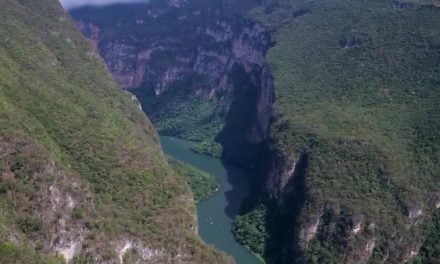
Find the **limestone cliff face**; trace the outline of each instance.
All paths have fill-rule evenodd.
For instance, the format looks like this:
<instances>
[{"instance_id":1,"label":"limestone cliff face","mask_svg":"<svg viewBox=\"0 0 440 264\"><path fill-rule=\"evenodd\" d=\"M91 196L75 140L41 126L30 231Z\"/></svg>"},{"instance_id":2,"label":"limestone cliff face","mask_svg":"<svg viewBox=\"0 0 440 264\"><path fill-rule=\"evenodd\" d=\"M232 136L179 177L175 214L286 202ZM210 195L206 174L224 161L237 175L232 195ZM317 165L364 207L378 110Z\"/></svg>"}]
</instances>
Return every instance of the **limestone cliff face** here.
<instances>
[{"instance_id":1,"label":"limestone cliff face","mask_svg":"<svg viewBox=\"0 0 440 264\"><path fill-rule=\"evenodd\" d=\"M153 89L156 95L160 95L177 81L190 77L203 79L194 81L193 91L213 96L228 88L228 75L235 64L240 64L248 74L255 69L264 67L264 55L270 45L270 35L261 24L237 19L224 18L218 10L205 10L187 7L182 1L170 1L157 6L142 6L145 11L137 17L132 17L128 23L139 29L126 28L134 32L117 33L114 26L103 25L77 14L80 28L85 35L93 40L116 80L124 88L131 89L143 87ZM164 29L161 33L145 26L153 24L159 28L160 20L172 17L176 19L177 27ZM211 17L202 17L202 11L206 14Z\"/></svg>"},{"instance_id":2,"label":"limestone cliff face","mask_svg":"<svg viewBox=\"0 0 440 264\"><path fill-rule=\"evenodd\" d=\"M271 210L272 223L278 223L269 230L273 237L272 245L268 248L269 263L287 263L300 259L299 263L308 263L307 258L314 247L322 241L333 241L329 238L336 239L345 246L336 249L332 252L334 258L338 259L338 263L369 263L378 247L385 252L381 263L408 263L417 255L423 240L423 236L415 236L396 226L388 227L376 224L373 219L362 215L350 214L346 215L343 211L336 211L330 206L324 202L317 202L316 194L317 190L312 187L308 178L307 154L299 153L296 157L292 157L271 146L269 151L266 155L267 160L262 175L261 192L264 192ZM421 218L420 210L408 211L408 229L417 230ZM392 228L391 236L383 237L383 228ZM415 226L411 226L412 221L419 221Z\"/></svg>"},{"instance_id":3,"label":"limestone cliff face","mask_svg":"<svg viewBox=\"0 0 440 264\"><path fill-rule=\"evenodd\" d=\"M332 239L337 239L340 247L335 249L332 253L339 263L369 263L373 257L377 261L377 252L382 250L381 263L410 263L418 253L423 243L424 233L418 230L426 218L421 206L409 206L402 205L402 210L406 216L406 227L402 228L397 225L387 225L380 219L358 213L347 213L340 208L336 208L328 202L319 197L319 191L312 185L309 175L308 153L287 153L283 152L272 144L268 143L268 150L264 158L265 162L261 169L262 173L260 188L271 208L272 221L278 224L269 231L274 237L273 246L268 249L269 263L282 263L286 259L290 261L308 256L315 245L321 241L329 241L335 243ZM434 202L432 207L436 207Z\"/></svg>"},{"instance_id":4,"label":"limestone cliff face","mask_svg":"<svg viewBox=\"0 0 440 264\"><path fill-rule=\"evenodd\" d=\"M99 52L104 59L115 80L125 89L137 89L158 98L171 89L185 89L185 93L208 100L223 98L226 103L219 107L225 119L225 127L218 137L218 141L225 147L224 157L233 161L240 161L245 150L247 159L241 163L251 163L259 153L255 153L257 145L261 145L268 137L274 97L274 84L270 71L264 60L266 52L272 44L271 35L262 24L246 20L224 12L223 5L197 5L190 1L164 1L153 4L133 5L130 17L115 17L112 24L104 23L86 14L104 11L85 9L74 11L73 15L78 21L81 31L95 43Z\"/></svg>"},{"instance_id":5,"label":"limestone cliff face","mask_svg":"<svg viewBox=\"0 0 440 264\"><path fill-rule=\"evenodd\" d=\"M272 113L272 107L274 100L275 93L275 89L272 77L268 68L264 66L261 73L259 82L259 86L256 103L256 112L255 116L256 118L248 130L246 138L252 143L260 143L267 140L269 135L269 131L271 123Z\"/></svg>"},{"instance_id":6,"label":"limestone cliff face","mask_svg":"<svg viewBox=\"0 0 440 264\"><path fill-rule=\"evenodd\" d=\"M273 43L269 32L262 24L250 21L225 13L221 4L194 4L195 1L157 1L153 4L133 5L129 16L116 15L111 24L87 14L87 10L73 12L83 33L92 39L117 82L126 89L144 90L157 99L173 89L184 89L184 94L207 100L226 98L227 103L218 106L226 124L216 138L223 146L223 158L258 171L259 193L264 193L264 199L274 204L273 217L286 226L277 226L280 230L271 230L280 241L276 254L286 258L299 256L311 249L311 244L336 238L340 244L351 245L338 249L344 263L367 263L374 254L383 256L383 262L398 263L406 262L416 255L423 238L407 235L408 231L383 224L374 217L357 212L349 214L331 203L327 197L320 197L320 188L313 185L309 179L308 166L309 153L286 149L276 145L277 139L271 137L270 129L273 121L272 107L275 95L274 81L269 68L265 63L266 52ZM392 198L386 210L403 210L403 220L410 230L420 224L428 211L420 203ZM342 49L358 47L363 40L363 34L350 40L343 40L339 42ZM292 16L296 18L309 12L308 8L293 12ZM438 198L433 206L439 208Z\"/></svg>"}]
</instances>

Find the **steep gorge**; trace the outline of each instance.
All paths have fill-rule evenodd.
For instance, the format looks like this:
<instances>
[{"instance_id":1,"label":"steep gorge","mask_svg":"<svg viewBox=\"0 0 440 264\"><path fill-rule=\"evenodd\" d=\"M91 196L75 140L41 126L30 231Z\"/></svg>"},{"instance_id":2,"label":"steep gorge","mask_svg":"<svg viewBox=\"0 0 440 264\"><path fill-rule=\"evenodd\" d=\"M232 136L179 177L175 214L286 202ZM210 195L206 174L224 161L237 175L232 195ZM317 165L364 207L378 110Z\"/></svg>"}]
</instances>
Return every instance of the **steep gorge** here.
<instances>
[{"instance_id":1,"label":"steep gorge","mask_svg":"<svg viewBox=\"0 0 440 264\"><path fill-rule=\"evenodd\" d=\"M427 229L438 208L439 179L437 171L439 126L434 116L439 116L438 65L440 58L438 43L440 21L438 3L434 1L413 1L406 3L395 1L270 1L252 10L250 16L264 24L273 31L277 44L266 56L274 77L278 97L274 105L274 122L272 127L266 190L274 202L269 204L265 223L275 223L275 229L269 225L269 234L275 234L273 241L269 238L264 255L273 263L404 263L434 263L440 254L438 249L429 248L429 258L417 256L421 247L426 252Z\"/></svg>"},{"instance_id":2,"label":"steep gorge","mask_svg":"<svg viewBox=\"0 0 440 264\"><path fill-rule=\"evenodd\" d=\"M233 14L226 15L220 0L201 5L196 1L186 1L174 2L158 1L152 4L111 6L104 9L94 8L83 8L72 12L84 34L93 40L116 80L125 88L136 94L142 105L143 109L158 127L161 134L181 137L201 142L199 151L225 158L248 167L255 166L254 155L268 137L274 94L273 80L264 59L265 54L272 44L269 32L260 23L244 20Z\"/></svg>"},{"instance_id":3,"label":"steep gorge","mask_svg":"<svg viewBox=\"0 0 440 264\"><path fill-rule=\"evenodd\" d=\"M259 253L270 263L405 263L415 259L427 236L424 227L439 204L437 167L439 126L435 119L438 115L438 41L439 11L436 3L425 1L402 3L394 1L300 1L275 0L262 3L229 1L227 9L222 1L155 1L149 4L106 7L102 9L84 8L72 12L84 33L92 39L117 81L139 97L145 111L164 134L200 141L196 151L217 155L254 171L253 194L243 213L262 205L265 213L252 220L256 226L265 226L265 234L248 234L266 238ZM241 6L254 6L244 18L228 9Z\"/></svg>"}]
</instances>

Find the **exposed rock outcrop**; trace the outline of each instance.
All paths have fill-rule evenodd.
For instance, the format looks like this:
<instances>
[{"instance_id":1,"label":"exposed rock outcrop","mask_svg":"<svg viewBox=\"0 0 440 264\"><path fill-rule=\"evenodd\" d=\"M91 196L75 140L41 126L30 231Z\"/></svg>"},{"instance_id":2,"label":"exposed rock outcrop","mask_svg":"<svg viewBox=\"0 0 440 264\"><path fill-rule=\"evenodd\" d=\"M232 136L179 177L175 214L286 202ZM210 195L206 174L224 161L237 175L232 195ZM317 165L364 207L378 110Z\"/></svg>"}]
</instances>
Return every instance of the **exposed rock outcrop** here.
<instances>
[{"instance_id":1,"label":"exposed rock outcrop","mask_svg":"<svg viewBox=\"0 0 440 264\"><path fill-rule=\"evenodd\" d=\"M262 24L250 21L225 13L222 6L210 5L197 5L190 1L166 1L148 5L135 6L139 11L129 18L117 17L114 21L121 21L119 25L111 25L103 24L86 15L80 10L73 12L73 16L78 20L81 31L95 43L115 79L123 88L140 90L151 96L159 97L171 89L185 89L187 94L208 100L222 98L226 103L219 107L226 125L216 139L224 146L223 158L255 169L264 143L268 137L272 114L272 106L274 99L274 84L270 71L264 60L267 50L273 45L270 33ZM122 33L120 27L126 29ZM162 28L157 31L154 27ZM143 108L149 114L148 109Z\"/></svg>"},{"instance_id":2,"label":"exposed rock outcrop","mask_svg":"<svg viewBox=\"0 0 440 264\"><path fill-rule=\"evenodd\" d=\"M261 24L233 18L224 18L218 9L201 10L197 8L186 8L186 1L168 1L167 4L143 6L144 12L136 17L132 17L130 23L137 24L142 21L141 25L155 23L158 18L163 19L168 16L179 16L179 25L170 32L158 32L147 28L128 35L116 34L114 27L103 25L81 16L80 10L72 14L78 18L81 31L94 42L116 80L123 87L129 89L139 88L154 89L157 96L168 89L177 81L187 78L197 76L203 79L199 81L193 80L193 91L204 90L204 94L212 95L228 88L228 75L234 65L240 63L248 74L255 69L264 67L264 56L271 43L270 35ZM147 14L154 12L161 13L153 19ZM205 15L213 16L200 18L202 10ZM199 19L204 19L204 23L197 23ZM166 27L165 31L172 30Z\"/></svg>"},{"instance_id":3,"label":"exposed rock outcrop","mask_svg":"<svg viewBox=\"0 0 440 264\"><path fill-rule=\"evenodd\" d=\"M37 232L32 236L32 241L44 252L55 252L60 255L68 262L81 251L84 240L88 232L88 228L81 216L74 213L82 211L84 213L93 209L93 199L88 184L76 175L59 168L45 148L22 139L10 141L0 142L0 153L2 153L0 160L11 165L0 168L0 173L2 177L2 181L6 180L12 183L20 180L14 172L18 164L14 163L14 159L17 152L22 154L23 162L30 162L34 156L47 157L40 160L30 172L28 184L40 191L33 193L25 191L18 192L10 191L6 200L11 203L16 204L16 210L21 213L20 220L20 228L26 233L45 228L44 235ZM19 242L14 234L14 230L11 230L10 241L14 243ZM4 175L10 175L7 180Z\"/></svg>"},{"instance_id":4,"label":"exposed rock outcrop","mask_svg":"<svg viewBox=\"0 0 440 264\"><path fill-rule=\"evenodd\" d=\"M257 199L270 203L272 216L277 224L271 231L279 254L285 254L278 259L294 259L310 249L309 245L318 240L334 239L342 246L332 253L340 256L342 263L367 263L384 240L377 233L382 232L388 234L385 226L368 224L379 219L366 218L359 220L361 213L344 211L343 205L326 197L319 197L319 187L310 188L308 177L308 150L282 150L270 142L270 128L273 120L272 107L275 97L274 80L265 61L266 52L273 43L269 31L261 24L224 14L219 6L194 6L191 1L163 1L163 3L138 6L139 11L131 17L117 17L118 24L107 25L83 15L79 11L73 15L79 20L81 29L97 46L114 77L125 89L142 90L154 97L160 97L173 89L183 89L186 95L199 97L207 100L227 98L227 103L218 107L226 124L216 138L223 146L223 158L257 171L255 180L258 184ZM406 252L402 258L385 249L382 258L407 262L417 250L413 246L409 249L401 230L396 229L390 239L393 246L401 247L401 252ZM341 37L339 47L347 50L362 47L367 41L367 35L351 32ZM406 216L412 224L424 215L422 209L416 206L406 209ZM291 14L295 19L307 14L310 10L302 9ZM278 123L280 130L284 124ZM435 206L440 207L438 201Z\"/></svg>"}]
</instances>

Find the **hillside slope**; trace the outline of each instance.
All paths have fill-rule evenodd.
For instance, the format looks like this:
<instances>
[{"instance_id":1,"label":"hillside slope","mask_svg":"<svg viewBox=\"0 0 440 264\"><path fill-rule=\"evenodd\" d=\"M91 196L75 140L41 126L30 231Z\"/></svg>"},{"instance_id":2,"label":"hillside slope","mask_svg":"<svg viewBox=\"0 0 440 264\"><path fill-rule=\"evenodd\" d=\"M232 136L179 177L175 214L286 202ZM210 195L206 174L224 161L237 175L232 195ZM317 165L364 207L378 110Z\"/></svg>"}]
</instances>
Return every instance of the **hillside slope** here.
<instances>
[{"instance_id":1,"label":"hillside slope","mask_svg":"<svg viewBox=\"0 0 440 264\"><path fill-rule=\"evenodd\" d=\"M258 20L273 31L276 44L269 52L267 58L275 80L276 91L275 120L271 132L271 151L265 187L273 202L269 202L267 219L263 219L271 236L266 243L264 254L270 263L287 263L294 260L300 263L406 263L416 257L428 234L424 227L440 203L440 122L440 10L438 1L353 1L338 0L307 1L273 0L252 9L248 15Z\"/></svg>"},{"instance_id":2,"label":"hillside slope","mask_svg":"<svg viewBox=\"0 0 440 264\"><path fill-rule=\"evenodd\" d=\"M56 0L0 0L0 259L0 263L63 263L63 258L74 263L133 263L138 260L144 263L229 263L230 259L202 243L196 235L195 210L192 196L184 177L176 174L169 166L161 151L156 131L145 116L131 100L131 96L124 94L114 82L90 43L86 41Z\"/></svg>"},{"instance_id":3,"label":"hillside slope","mask_svg":"<svg viewBox=\"0 0 440 264\"><path fill-rule=\"evenodd\" d=\"M437 0L386 1L380 0L309 0L177 1L157 0L141 6L116 6L103 9L81 9L73 12L84 33L95 41L101 54L120 83L133 79L137 84L126 88L135 88L147 111L155 113L154 120L165 133L186 138L215 140L223 146L223 156L254 170L255 182L260 187L255 193L256 208L238 219L234 232L239 240L270 263L403 263L412 261L431 262L439 258L440 252L436 246L440 203L440 107L440 8ZM272 109L274 86L276 97Z\"/></svg>"}]
</instances>

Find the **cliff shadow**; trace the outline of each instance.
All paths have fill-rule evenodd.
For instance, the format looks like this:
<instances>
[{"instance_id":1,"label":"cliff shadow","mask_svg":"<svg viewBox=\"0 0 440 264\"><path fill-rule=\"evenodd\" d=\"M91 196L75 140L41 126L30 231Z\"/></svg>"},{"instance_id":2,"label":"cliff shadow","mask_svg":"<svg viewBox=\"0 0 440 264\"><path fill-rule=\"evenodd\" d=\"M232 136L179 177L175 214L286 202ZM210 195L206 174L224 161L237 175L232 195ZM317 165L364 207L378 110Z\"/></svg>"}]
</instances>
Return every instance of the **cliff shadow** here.
<instances>
[{"instance_id":1,"label":"cliff shadow","mask_svg":"<svg viewBox=\"0 0 440 264\"><path fill-rule=\"evenodd\" d=\"M227 163L228 162L223 162L223 165L227 172L227 180L232 187L229 191L225 192L225 196L227 201L227 204L225 208L225 212L229 218L234 219L238 215L242 213L242 208L243 204L248 198L250 194L250 188L249 183L252 176L252 172L243 169Z\"/></svg>"},{"instance_id":2,"label":"cliff shadow","mask_svg":"<svg viewBox=\"0 0 440 264\"><path fill-rule=\"evenodd\" d=\"M233 188L225 194L228 204L226 211L227 215L233 218L238 214L242 214L252 210L260 199L259 193L261 182L261 173L258 172L267 144L265 140L252 140L250 131L252 127L258 125L258 98L261 91L263 68L257 67L250 72L246 72L242 65L236 63L232 68L229 78L233 87L230 97L234 99L230 104L228 113L225 119L225 125L222 131L217 135L216 140L223 146L222 158L223 164L227 171L227 177ZM238 193L245 189L247 191L246 195ZM244 173L237 173L237 167L241 169ZM242 185L247 184L247 189ZM235 203L240 200L240 204Z\"/></svg>"},{"instance_id":3,"label":"cliff shadow","mask_svg":"<svg viewBox=\"0 0 440 264\"><path fill-rule=\"evenodd\" d=\"M302 255L299 249L297 227L299 222L299 218L306 199L306 176L308 165L308 153L303 153L298 161L293 175L289 182L285 188L279 199L273 199L267 203L268 211L266 217L266 226L269 236L264 253L268 263L295 263L296 259Z\"/></svg>"}]
</instances>

